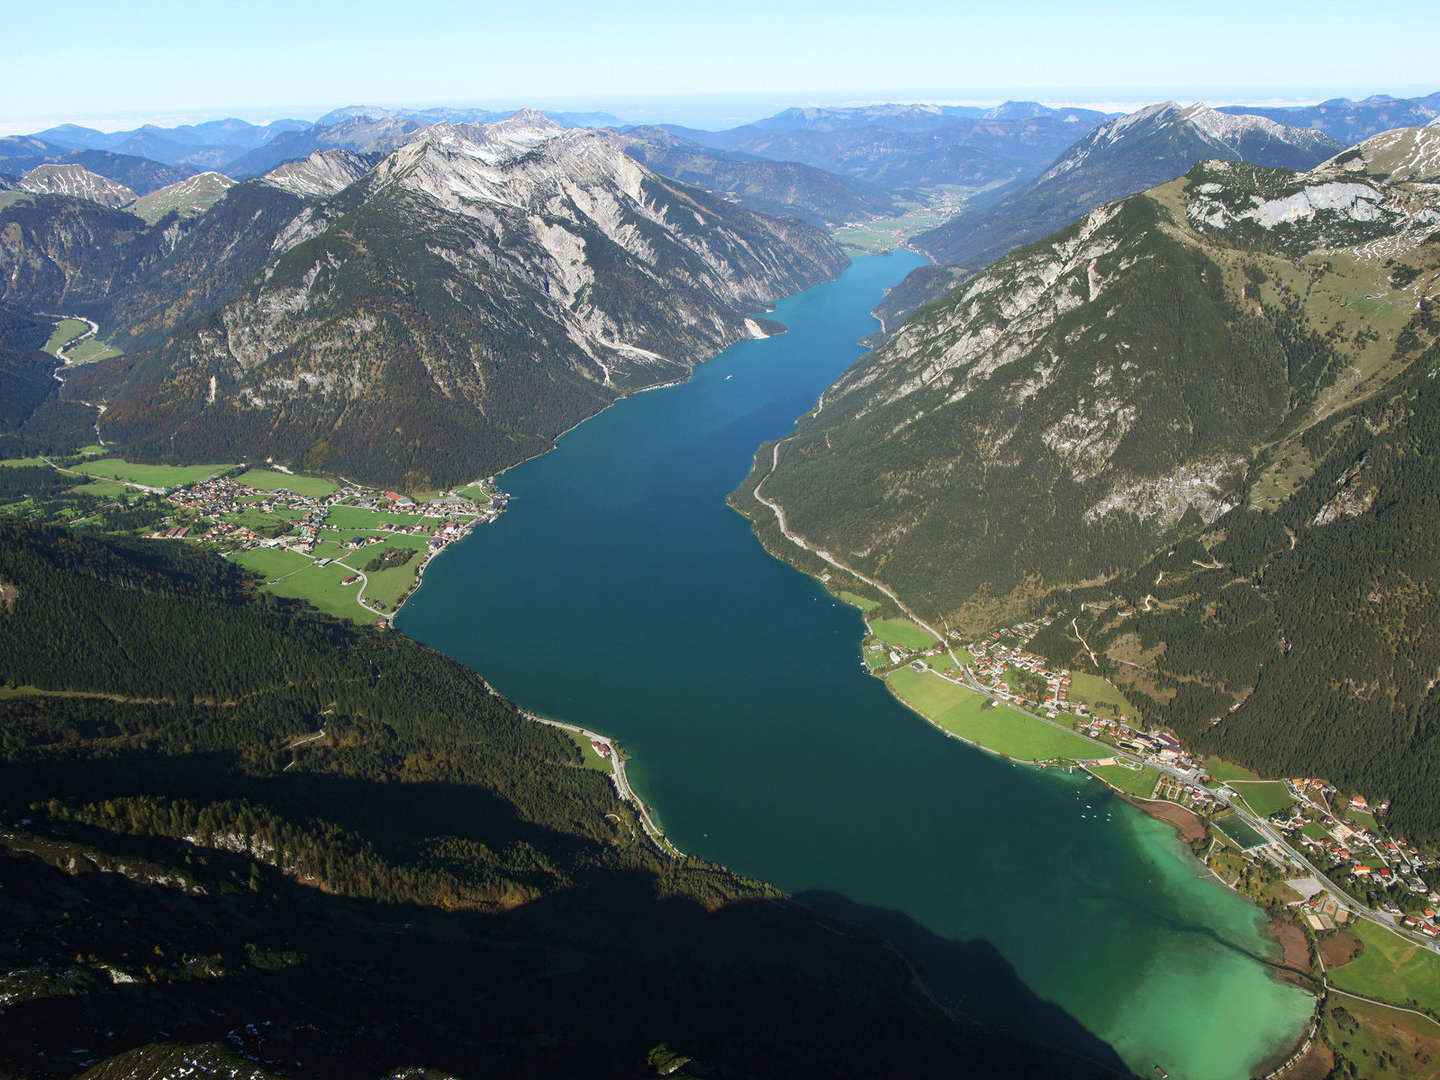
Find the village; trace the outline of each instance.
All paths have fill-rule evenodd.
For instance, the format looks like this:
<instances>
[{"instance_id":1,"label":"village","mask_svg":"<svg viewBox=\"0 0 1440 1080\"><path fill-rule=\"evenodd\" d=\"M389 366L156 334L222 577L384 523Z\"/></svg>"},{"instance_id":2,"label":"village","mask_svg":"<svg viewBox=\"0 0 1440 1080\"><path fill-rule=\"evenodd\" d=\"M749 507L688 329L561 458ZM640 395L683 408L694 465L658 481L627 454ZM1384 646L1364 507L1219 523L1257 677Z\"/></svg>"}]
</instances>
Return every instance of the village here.
<instances>
[{"instance_id":1,"label":"village","mask_svg":"<svg viewBox=\"0 0 1440 1080\"><path fill-rule=\"evenodd\" d=\"M477 525L494 520L503 510L509 497L495 489L493 476L471 485L420 497L300 476L287 480L283 474L238 471L164 489L164 498L177 509L177 521L147 535L156 539L183 539L217 547L224 556L265 576L265 587L282 594L300 596L326 611L388 626L398 609L418 585L428 561Z\"/></svg>"},{"instance_id":2,"label":"village","mask_svg":"<svg viewBox=\"0 0 1440 1080\"><path fill-rule=\"evenodd\" d=\"M1031 757L1039 767L1081 768L1138 805L1172 804L1197 815L1207 840L1195 844L1198 854L1222 882L1259 900L1288 905L1313 932L1324 933L1367 918L1440 954L1440 859L1383 828L1390 801L1372 804L1360 793L1342 793L1332 784L1317 778L1268 779L1214 756L1202 757L1185 749L1171 732L1145 724L1120 690L1098 675L1073 672L1029 651L1026 644L1052 620L1022 622L963 645L959 633L942 645L928 635L903 633L907 620L866 619L872 630L864 651L868 667L915 707L892 679L898 671L927 684L940 680L985 696L991 718L1008 711L1013 726L1039 721L1087 739L1095 753L1088 757L1080 746L1046 742ZM1004 741L985 736L983 726L961 729L952 721L939 725L967 740L1013 757Z\"/></svg>"}]
</instances>

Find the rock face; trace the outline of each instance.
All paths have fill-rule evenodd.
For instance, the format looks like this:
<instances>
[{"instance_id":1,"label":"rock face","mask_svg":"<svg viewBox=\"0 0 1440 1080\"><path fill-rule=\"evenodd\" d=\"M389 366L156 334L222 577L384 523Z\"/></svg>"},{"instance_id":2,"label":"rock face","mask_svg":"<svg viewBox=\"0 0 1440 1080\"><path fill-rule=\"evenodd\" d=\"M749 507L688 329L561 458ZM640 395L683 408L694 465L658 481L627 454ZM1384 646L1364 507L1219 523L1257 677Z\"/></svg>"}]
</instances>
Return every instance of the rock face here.
<instances>
[{"instance_id":1,"label":"rock face","mask_svg":"<svg viewBox=\"0 0 1440 1080\"><path fill-rule=\"evenodd\" d=\"M1426 631L1440 622L1440 268L1440 129L1426 127L1384 133L1301 174L1218 160L1199 164L1185 178L1095 210L1064 230L1001 259L913 317L832 387L780 448L762 447L755 472L732 497L774 552L813 569L751 494L758 483L808 545L885 584L934 623L973 634L1040 614L1055 616L1028 646L1057 666L1104 673L1151 724L1173 729L1190 748L1242 763L1270 776L1324 776L1344 789L1393 800L1390 822L1405 834L1440 838L1440 691L1440 637ZM830 588L857 587L829 565Z\"/></svg>"},{"instance_id":2,"label":"rock face","mask_svg":"<svg viewBox=\"0 0 1440 1080\"><path fill-rule=\"evenodd\" d=\"M1440 193L1433 183L1440 133L1416 129L1382 135L1303 174L1220 161L1201 163L1186 178L1092 211L1070 227L999 261L899 327L885 344L840 379L787 443L764 493L782 504L795 531L869 575L880 577L930 615L979 628L992 608L1021 611L1051 588L1115 574L1190 526L1201 527L1239 504L1256 449L1287 437L1376 385L1415 306L1436 290L1432 236L1440 226ZM1389 337L1353 319L1353 304L1394 296ZM1333 513L1351 513L1364 499L1347 495Z\"/></svg>"},{"instance_id":3,"label":"rock face","mask_svg":"<svg viewBox=\"0 0 1440 1080\"><path fill-rule=\"evenodd\" d=\"M556 434L625 393L685 377L693 364L755 330L747 310L837 274L846 260L824 234L802 223L774 221L648 171L598 132L563 128L538 113L524 111L492 125L438 124L428 128L346 188L326 198L313 199L345 175L340 162L322 155L258 186L312 192L312 201L274 234L260 275L205 321L145 356L106 413L105 436L139 451L267 456L391 483L445 483L497 469L544 450Z\"/></svg>"},{"instance_id":4,"label":"rock face","mask_svg":"<svg viewBox=\"0 0 1440 1080\"><path fill-rule=\"evenodd\" d=\"M93 172L78 164L45 164L37 166L22 177L18 186L22 190L38 194L57 194L83 199L111 208L117 208L134 201L137 196L133 190L122 184Z\"/></svg>"},{"instance_id":5,"label":"rock face","mask_svg":"<svg viewBox=\"0 0 1440 1080\"><path fill-rule=\"evenodd\" d=\"M262 178L265 183L308 199L327 197L336 194L364 175L374 162L356 153L344 149L313 152L307 159L281 165Z\"/></svg>"},{"instance_id":6,"label":"rock face","mask_svg":"<svg viewBox=\"0 0 1440 1080\"><path fill-rule=\"evenodd\" d=\"M913 245L942 264L961 267L973 272L1018 246L1045 236L1104 203L1179 177L1199 161L1213 159L1243 161L1274 167L1307 169L1344 148L1318 131L1285 127L1263 117L1226 115L1198 104L1185 107L1170 101L1104 123L1074 143L1041 176L1004 196L915 237ZM933 287L897 290L896 298L877 312L892 326L916 306L940 294L931 290L950 281L930 275Z\"/></svg>"}]
</instances>

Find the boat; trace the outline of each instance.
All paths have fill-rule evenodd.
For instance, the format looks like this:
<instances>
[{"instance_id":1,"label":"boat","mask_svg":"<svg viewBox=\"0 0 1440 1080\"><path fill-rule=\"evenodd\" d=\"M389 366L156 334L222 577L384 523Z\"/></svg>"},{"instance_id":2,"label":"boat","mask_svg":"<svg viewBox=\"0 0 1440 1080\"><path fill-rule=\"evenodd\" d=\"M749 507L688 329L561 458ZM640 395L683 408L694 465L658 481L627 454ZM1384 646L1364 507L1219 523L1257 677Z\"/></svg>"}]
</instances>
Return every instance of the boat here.
<instances>
[{"instance_id":1,"label":"boat","mask_svg":"<svg viewBox=\"0 0 1440 1080\"><path fill-rule=\"evenodd\" d=\"M1162 1080L1168 1080L1169 1074L1158 1064L1154 1065L1155 1071Z\"/></svg>"}]
</instances>

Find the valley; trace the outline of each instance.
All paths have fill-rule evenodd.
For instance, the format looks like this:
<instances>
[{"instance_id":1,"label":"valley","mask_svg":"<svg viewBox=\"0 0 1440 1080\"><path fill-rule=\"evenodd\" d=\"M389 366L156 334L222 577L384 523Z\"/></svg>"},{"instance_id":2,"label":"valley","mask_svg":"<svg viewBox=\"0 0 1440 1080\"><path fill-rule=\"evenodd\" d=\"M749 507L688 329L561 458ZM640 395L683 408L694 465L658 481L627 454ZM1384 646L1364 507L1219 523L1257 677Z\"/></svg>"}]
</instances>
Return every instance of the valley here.
<instances>
[{"instance_id":1,"label":"valley","mask_svg":"<svg viewBox=\"0 0 1440 1080\"><path fill-rule=\"evenodd\" d=\"M61 1079L201 1074L446 1077L498 1070L619 1075L916 1075L967 1060L979 1075L1166 1075L1185 1080L1425 1077L1440 1041L1440 813L1435 810L1434 506L1440 136L1435 96L1270 108L1161 103L1123 114L1033 103L798 107L723 131L534 109L347 107L315 120L98 131L69 125L0 140L0 715L0 1070Z\"/></svg>"}]
</instances>

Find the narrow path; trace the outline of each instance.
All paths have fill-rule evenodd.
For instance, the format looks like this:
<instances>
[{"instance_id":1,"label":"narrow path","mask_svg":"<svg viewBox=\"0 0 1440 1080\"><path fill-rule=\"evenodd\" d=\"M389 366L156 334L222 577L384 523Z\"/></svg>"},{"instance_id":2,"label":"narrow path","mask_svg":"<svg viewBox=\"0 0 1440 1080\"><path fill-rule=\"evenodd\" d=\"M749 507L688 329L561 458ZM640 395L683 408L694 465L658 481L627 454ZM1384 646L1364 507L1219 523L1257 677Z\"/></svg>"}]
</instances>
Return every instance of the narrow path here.
<instances>
[{"instance_id":1,"label":"narrow path","mask_svg":"<svg viewBox=\"0 0 1440 1080\"><path fill-rule=\"evenodd\" d=\"M1096 656L1079 631L1076 617L1072 617L1072 629L1076 637L1085 649L1097 671L1101 669Z\"/></svg>"}]
</instances>

